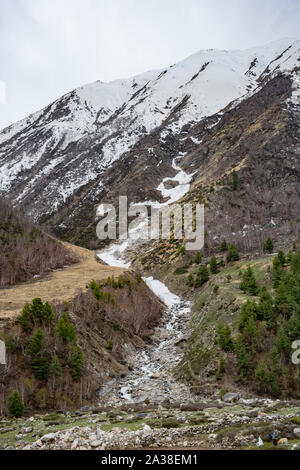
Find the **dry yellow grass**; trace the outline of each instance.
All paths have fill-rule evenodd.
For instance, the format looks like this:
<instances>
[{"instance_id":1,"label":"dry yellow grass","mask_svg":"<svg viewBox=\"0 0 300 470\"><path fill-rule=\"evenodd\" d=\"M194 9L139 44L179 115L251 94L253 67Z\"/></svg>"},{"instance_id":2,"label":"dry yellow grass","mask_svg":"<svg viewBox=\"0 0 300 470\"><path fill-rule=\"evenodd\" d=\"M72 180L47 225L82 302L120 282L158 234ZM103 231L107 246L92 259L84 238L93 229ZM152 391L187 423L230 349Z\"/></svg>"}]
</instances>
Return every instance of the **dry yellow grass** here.
<instances>
[{"instance_id":1,"label":"dry yellow grass","mask_svg":"<svg viewBox=\"0 0 300 470\"><path fill-rule=\"evenodd\" d=\"M87 283L93 279L98 280L106 280L108 276L114 275L116 278L126 270L122 268L112 267L98 263L93 252L83 248L68 244L66 244L68 248L72 250L80 258L79 262L69 267L51 272L48 276L8 288L4 289L0 289L0 318L11 318L19 314L25 303L32 301L33 298L40 297L43 301L66 300L70 300L76 293L80 289L84 289Z\"/></svg>"}]
</instances>

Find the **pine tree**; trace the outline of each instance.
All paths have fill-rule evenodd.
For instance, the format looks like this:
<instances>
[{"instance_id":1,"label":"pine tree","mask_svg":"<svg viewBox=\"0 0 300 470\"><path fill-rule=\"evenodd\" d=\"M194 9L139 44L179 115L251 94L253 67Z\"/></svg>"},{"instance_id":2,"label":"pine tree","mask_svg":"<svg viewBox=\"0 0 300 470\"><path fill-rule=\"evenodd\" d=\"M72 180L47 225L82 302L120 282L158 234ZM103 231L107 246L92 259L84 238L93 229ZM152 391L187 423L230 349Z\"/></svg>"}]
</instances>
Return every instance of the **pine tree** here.
<instances>
[{"instance_id":1,"label":"pine tree","mask_svg":"<svg viewBox=\"0 0 300 470\"><path fill-rule=\"evenodd\" d=\"M50 324L54 321L54 313L52 308L48 302L46 302L43 307L43 319L45 323Z\"/></svg>"},{"instance_id":2,"label":"pine tree","mask_svg":"<svg viewBox=\"0 0 300 470\"><path fill-rule=\"evenodd\" d=\"M21 399L19 393L15 390L10 393L10 394L8 398L8 402L7 406L9 415L13 417L18 418L22 417L24 413L24 406Z\"/></svg>"},{"instance_id":3,"label":"pine tree","mask_svg":"<svg viewBox=\"0 0 300 470\"><path fill-rule=\"evenodd\" d=\"M32 327L32 321L31 306L28 302L23 308L21 314L18 318L19 324L20 324L23 331L30 330Z\"/></svg>"},{"instance_id":4,"label":"pine tree","mask_svg":"<svg viewBox=\"0 0 300 470\"><path fill-rule=\"evenodd\" d=\"M49 374L50 364L49 360L41 353L38 353L33 359L31 363L31 367L35 377L36 378L40 380L45 380L47 379Z\"/></svg>"},{"instance_id":5,"label":"pine tree","mask_svg":"<svg viewBox=\"0 0 300 470\"><path fill-rule=\"evenodd\" d=\"M256 303L248 300L247 302L243 304L240 314L238 323L238 327L241 332L242 332L248 322L249 318L251 318L252 317L256 322L257 318L257 307Z\"/></svg>"},{"instance_id":6,"label":"pine tree","mask_svg":"<svg viewBox=\"0 0 300 470\"><path fill-rule=\"evenodd\" d=\"M253 368L251 361L250 356L247 351L242 335L238 335L235 345L235 349L237 356L237 367L240 380L245 381L248 379L252 372Z\"/></svg>"},{"instance_id":7,"label":"pine tree","mask_svg":"<svg viewBox=\"0 0 300 470\"><path fill-rule=\"evenodd\" d=\"M274 250L274 244L271 238L268 238L265 242L263 248L265 252L272 253Z\"/></svg>"},{"instance_id":8,"label":"pine tree","mask_svg":"<svg viewBox=\"0 0 300 470\"><path fill-rule=\"evenodd\" d=\"M275 323L275 319L274 304L272 296L270 295L265 287L263 287L260 292L260 301L258 305L257 318L260 320L266 321L269 329L274 327Z\"/></svg>"},{"instance_id":9,"label":"pine tree","mask_svg":"<svg viewBox=\"0 0 300 470\"><path fill-rule=\"evenodd\" d=\"M200 264L202 260L202 256L201 252L197 252L194 259L194 263L196 264Z\"/></svg>"},{"instance_id":10,"label":"pine tree","mask_svg":"<svg viewBox=\"0 0 300 470\"><path fill-rule=\"evenodd\" d=\"M273 284L274 288L277 288L279 285L281 281L284 271L283 267L278 257L279 256L276 256L273 261L273 267L272 272Z\"/></svg>"},{"instance_id":11,"label":"pine tree","mask_svg":"<svg viewBox=\"0 0 300 470\"><path fill-rule=\"evenodd\" d=\"M274 344L280 352L284 354L286 358L289 358L291 350L291 342L288 337L286 330L286 324L282 323L279 328Z\"/></svg>"},{"instance_id":12,"label":"pine tree","mask_svg":"<svg viewBox=\"0 0 300 470\"><path fill-rule=\"evenodd\" d=\"M209 280L209 273L206 265L202 264L204 265L201 265L198 271L195 283L195 287L199 287Z\"/></svg>"},{"instance_id":13,"label":"pine tree","mask_svg":"<svg viewBox=\"0 0 300 470\"><path fill-rule=\"evenodd\" d=\"M281 251L279 251L277 256L280 263L283 267L285 266L286 262L286 258L284 252L280 250Z\"/></svg>"},{"instance_id":14,"label":"pine tree","mask_svg":"<svg viewBox=\"0 0 300 470\"><path fill-rule=\"evenodd\" d=\"M249 266L243 275L243 279L240 285L240 289L245 292L249 292L252 295L257 295L259 290L258 287L254 274L251 268Z\"/></svg>"},{"instance_id":15,"label":"pine tree","mask_svg":"<svg viewBox=\"0 0 300 470\"><path fill-rule=\"evenodd\" d=\"M294 312L288 322L288 326L287 331L288 336L291 341L298 340L300 337L300 313L296 312Z\"/></svg>"},{"instance_id":16,"label":"pine tree","mask_svg":"<svg viewBox=\"0 0 300 470\"><path fill-rule=\"evenodd\" d=\"M58 356L55 354L54 353L50 366L50 374L58 378L62 376L62 369Z\"/></svg>"},{"instance_id":17,"label":"pine tree","mask_svg":"<svg viewBox=\"0 0 300 470\"><path fill-rule=\"evenodd\" d=\"M13 334L9 334L6 340L6 347L7 351L11 352L12 353L16 351L16 340Z\"/></svg>"},{"instance_id":18,"label":"pine tree","mask_svg":"<svg viewBox=\"0 0 300 470\"><path fill-rule=\"evenodd\" d=\"M268 385L270 381L270 377L268 369L264 361L260 361L260 362L254 373L256 381L260 388L260 390L266 392Z\"/></svg>"},{"instance_id":19,"label":"pine tree","mask_svg":"<svg viewBox=\"0 0 300 470\"><path fill-rule=\"evenodd\" d=\"M228 254L227 259L228 262L237 261L240 259L239 252L237 247L234 243L230 245Z\"/></svg>"},{"instance_id":20,"label":"pine tree","mask_svg":"<svg viewBox=\"0 0 300 470\"><path fill-rule=\"evenodd\" d=\"M42 349L44 344L44 334L42 330L41 329L37 329L33 335L29 338L27 342L26 353L30 355L30 356L34 356L41 352Z\"/></svg>"},{"instance_id":21,"label":"pine tree","mask_svg":"<svg viewBox=\"0 0 300 470\"><path fill-rule=\"evenodd\" d=\"M193 274L190 273L188 276L188 280L187 283L189 287L193 287L194 285L194 278Z\"/></svg>"},{"instance_id":22,"label":"pine tree","mask_svg":"<svg viewBox=\"0 0 300 470\"><path fill-rule=\"evenodd\" d=\"M220 251L224 252L228 250L228 245L226 240L224 239L221 244L220 247Z\"/></svg>"},{"instance_id":23,"label":"pine tree","mask_svg":"<svg viewBox=\"0 0 300 470\"><path fill-rule=\"evenodd\" d=\"M75 327L71 322L70 324L67 314L63 314L58 321L56 327L57 332L61 339L65 342L70 342L75 344L77 340L76 328Z\"/></svg>"},{"instance_id":24,"label":"pine tree","mask_svg":"<svg viewBox=\"0 0 300 470\"><path fill-rule=\"evenodd\" d=\"M72 377L77 381L81 377L83 369L83 354L81 348L77 346L74 351L72 355L71 368Z\"/></svg>"},{"instance_id":25,"label":"pine tree","mask_svg":"<svg viewBox=\"0 0 300 470\"><path fill-rule=\"evenodd\" d=\"M212 274L215 274L217 271L217 261L215 256L213 256L210 261L210 270Z\"/></svg>"},{"instance_id":26,"label":"pine tree","mask_svg":"<svg viewBox=\"0 0 300 470\"><path fill-rule=\"evenodd\" d=\"M300 278L300 251L299 251L293 255L291 259L291 270L295 277L299 280Z\"/></svg>"},{"instance_id":27,"label":"pine tree","mask_svg":"<svg viewBox=\"0 0 300 470\"><path fill-rule=\"evenodd\" d=\"M44 306L42 301L40 298L36 298L32 300L31 309L33 319L43 320L44 318Z\"/></svg>"},{"instance_id":28,"label":"pine tree","mask_svg":"<svg viewBox=\"0 0 300 470\"><path fill-rule=\"evenodd\" d=\"M245 324L243 329L243 333L248 344L252 352L254 352L257 345L257 341L259 334L256 319L252 316L250 316L247 320Z\"/></svg>"},{"instance_id":29,"label":"pine tree","mask_svg":"<svg viewBox=\"0 0 300 470\"><path fill-rule=\"evenodd\" d=\"M223 351L228 352L232 351L234 348L234 344L232 336L230 327L227 325L219 324L217 328L217 331L218 337L217 341L220 347Z\"/></svg>"}]
</instances>

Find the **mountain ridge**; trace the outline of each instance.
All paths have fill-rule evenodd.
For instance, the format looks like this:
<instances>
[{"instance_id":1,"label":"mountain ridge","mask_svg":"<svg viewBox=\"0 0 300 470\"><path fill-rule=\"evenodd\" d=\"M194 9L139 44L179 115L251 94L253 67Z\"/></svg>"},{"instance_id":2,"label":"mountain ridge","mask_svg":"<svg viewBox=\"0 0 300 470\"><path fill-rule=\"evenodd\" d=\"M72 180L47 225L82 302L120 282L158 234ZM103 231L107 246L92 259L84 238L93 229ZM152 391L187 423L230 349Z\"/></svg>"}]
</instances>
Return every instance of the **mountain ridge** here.
<instances>
[{"instance_id":1,"label":"mountain ridge","mask_svg":"<svg viewBox=\"0 0 300 470\"><path fill-rule=\"evenodd\" d=\"M78 223L78 212L85 212L89 220L87 231L92 231L97 205L119 191L120 187L129 195L130 202L139 202L162 197L156 189L165 176L174 176L172 161L178 152L186 152L192 144L183 140L186 130L195 124L207 121L206 132L220 120L224 113L260 90L274 77L281 73L289 75L296 87L300 40L285 39L265 46L244 51L201 51L161 71L151 71L126 80L115 81L107 84L96 82L74 90L35 114L0 133L0 193L8 197L36 221L52 225L56 233L73 242L79 240L68 236L68 219ZM110 89L117 84L117 92L99 94L99 88ZM121 182L127 175L137 183L132 187ZM105 102L98 97L105 95ZM194 148L200 146L195 140ZM122 102L125 95L128 101Z\"/></svg>"}]
</instances>

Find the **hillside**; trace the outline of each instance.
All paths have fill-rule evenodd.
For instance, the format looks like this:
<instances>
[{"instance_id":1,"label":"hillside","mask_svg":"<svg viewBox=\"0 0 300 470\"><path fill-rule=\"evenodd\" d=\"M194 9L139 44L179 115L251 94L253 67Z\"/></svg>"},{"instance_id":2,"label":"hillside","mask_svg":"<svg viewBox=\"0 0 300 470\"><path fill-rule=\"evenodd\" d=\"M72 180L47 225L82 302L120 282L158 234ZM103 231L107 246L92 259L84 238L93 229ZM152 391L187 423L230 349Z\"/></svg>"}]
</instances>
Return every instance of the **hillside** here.
<instances>
[{"instance_id":1,"label":"hillside","mask_svg":"<svg viewBox=\"0 0 300 470\"><path fill-rule=\"evenodd\" d=\"M39 298L25 299L17 317L2 319L0 326L0 338L6 342L7 358L7 365L0 368L0 414L7 415L7 399L12 390L18 390L27 411L56 409L67 410L87 404L99 404L98 390L112 379L121 375L125 376L132 365L133 356L149 341L152 331L162 312L163 306L139 277L129 272L114 277L118 270L112 270L107 278L103 280L103 274L108 272L95 262L99 268L99 275L76 291L73 297L51 300L51 280L45 281L49 286L49 297L43 292L43 301Z\"/></svg>"},{"instance_id":2,"label":"hillside","mask_svg":"<svg viewBox=\"0 0 300 470\"><path fill-rule=\"evenodd\" d=\"M74 252L70 250L58 240L50 236L35 225L27 218L14 209L10 203L2 198L0 198L0 293L2 288L43 276L52 270L64 267L75 263L79 260Z\"/></svg>"}]
</instances>

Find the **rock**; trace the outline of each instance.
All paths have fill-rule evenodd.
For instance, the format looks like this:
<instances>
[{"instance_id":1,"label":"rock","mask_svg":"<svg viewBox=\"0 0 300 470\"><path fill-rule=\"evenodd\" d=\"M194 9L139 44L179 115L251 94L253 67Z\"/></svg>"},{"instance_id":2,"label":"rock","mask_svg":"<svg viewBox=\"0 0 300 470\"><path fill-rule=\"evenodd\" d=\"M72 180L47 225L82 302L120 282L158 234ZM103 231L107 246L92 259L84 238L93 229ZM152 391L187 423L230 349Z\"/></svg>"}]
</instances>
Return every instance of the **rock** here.
<instances>
[{"instance_id":1,"label":"rock","mask_svg":"<svg viewBox=\"0 0 300 470\"><path fill-rule=\"evenodd\" d=\"M49 442L55 440L56 436L57 438L57 433L50 433L48 434L47 434L41 437L41 442Z\"/></svg>"},{"instance_id":2,"label":"rock","mask_svg":"<svg viewBox=\"0 0 300 470\"><path fill-rule=\"evenodd\" d=\"M294 428L293 432L296 437L299 438L300 438L300 428Z\"/></svg>"},{"instance_id":3,"label":"rock","mask_svg":"<svg viewBox=\"0 0 300 470\"><path fill-rule=\"evenodd\" d=\"M226 402L227 403L231 403L239 400L239 394L237 393L227 393L222 397L222 401Z\"/></svg>"},{"instance_id":4,"label":"rock","mask_svg":"<svg viewBox=\"0 0 300 470\"><path fill-rule=\"evenodd\" d=\"M96 441L91 442L91 447L93 448L97 448L101 446L102 445L102 441L98 440L94 440Z\"/></svg>"},{"instance_id":5,"label":"rock","mask_svg":"<svg viewBox=\"0 0 300 470\"><path fill-rule=\"evenodd\" d=\"M79 442L79 438L76 438L73 442L71 446L71 450L75 450L78 446Z\"/></svg>"},{"instance_id":6,"label":"rock","mask_svg":"<svg viewBox=\"0 0 300 470\"><path fill-rule=\"evenodd\" d=\"M278 445L286 445L288 444L288 440L287 438L283 438L278 441Z\"/></svg>"},{"instance_id":7,"label":"rock","mask_svg":"<svg viewBox=\"0 0 300 470\"><path fill-rule=\"evenodd\" d=\"M33 427L26 427L28 428L24 428L24 432L27 433L31 433L33 431Z\"/></svg>"}]
</instances>

